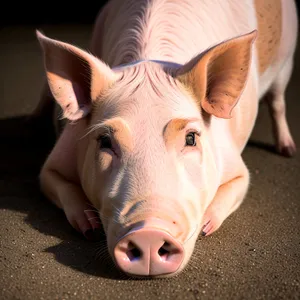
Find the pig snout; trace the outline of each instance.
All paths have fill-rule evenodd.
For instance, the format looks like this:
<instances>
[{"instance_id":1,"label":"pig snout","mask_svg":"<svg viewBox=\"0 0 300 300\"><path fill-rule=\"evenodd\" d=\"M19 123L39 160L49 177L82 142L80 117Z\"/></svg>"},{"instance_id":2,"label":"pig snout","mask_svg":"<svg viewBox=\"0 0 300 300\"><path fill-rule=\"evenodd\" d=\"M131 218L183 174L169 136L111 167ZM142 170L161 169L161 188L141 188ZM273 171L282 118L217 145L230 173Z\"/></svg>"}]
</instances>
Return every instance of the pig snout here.
<instances>
[{"instance_id":1,"label":"pig snout","mask_svg":"<svg viewBox=\"0 0 300 300\"><path fill-rule=\"evenodd\" d=\"M127 274L139 276L155 276L171 274L176 272L180 267L184 258L184 249L181 243L167 231L159 228L146 226L141 228L134 228L119 240L114 249L114 259L120 269Z\"/></svg>"},{"instance_id":2,"label":"pig snout","mask_svg":"<svg viewBox=\"0 0 300 300\"><path fill-rule=\"evenodd\" d=\"M130 233L121 239L116 246L114 252L115 259L121 270L128 274L146 276L152 276L163 275L176 272L179 268L183 260L184 254L182 245L166 232L153 228L149 228L147 229L141 229Z\"/></svg>"}]
</instances>

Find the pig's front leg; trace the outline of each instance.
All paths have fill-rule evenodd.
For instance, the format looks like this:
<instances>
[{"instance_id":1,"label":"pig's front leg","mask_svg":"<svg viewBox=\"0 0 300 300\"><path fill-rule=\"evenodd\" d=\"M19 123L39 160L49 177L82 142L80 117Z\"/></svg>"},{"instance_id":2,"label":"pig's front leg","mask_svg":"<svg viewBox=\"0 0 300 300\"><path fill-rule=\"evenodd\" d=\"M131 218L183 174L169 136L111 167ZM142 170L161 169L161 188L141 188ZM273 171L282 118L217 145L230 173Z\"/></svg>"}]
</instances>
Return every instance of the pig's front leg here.
<instances>
[{"instance_id":1,"label":"pig's front leg","mask_svg":"<svg viewBox=\"0 0 300 300\"><path fill-rule=\"evenodd\" d=\"M93 240L97 239L97 233L96 229L100 227L100 221L95 209L91 205L80 186L62 177L57 171L49 169L44 169L41 174L42 189L46 195L55 205L63 210L68 221L74 229L81 233L89 240Z\"/></svg>"},{"instance_id":2,"label":"pig's front leg","mask_svg":"<svg viewBox=\"0 0 300 300\"><path fill-rule=\"evenodd\" d=\"M99 217L97 211L91 205L81 187L77 169L77 151L78 139L82 134L82 122L79 121L78 123L73 125L67 124L64 130L42 168L40 175L40 183L42 191L48 199L52 201L55 205L63 210L70 224L78 231L84 234L87 239L92 240L96 239L97 233L95 230L101 226Z\"/></svg>"},{"instance_id":3,"label":"pig's front leg","mask_svg":"<svg viewBox=\"0 0 300 300\"><path fill-rule=\"evenodd\" d=\"M203 225L201 234L204 236L209 235L216 231L221 225L226 218L237 209L242 202L247 192L249 184L249 172L247 168L244 163L241 163L239 170L232 179L227 182L223 184L219 187L215 196L213 200L207 209L204 215L202 225Z\"/></svg>"}]
</instances>

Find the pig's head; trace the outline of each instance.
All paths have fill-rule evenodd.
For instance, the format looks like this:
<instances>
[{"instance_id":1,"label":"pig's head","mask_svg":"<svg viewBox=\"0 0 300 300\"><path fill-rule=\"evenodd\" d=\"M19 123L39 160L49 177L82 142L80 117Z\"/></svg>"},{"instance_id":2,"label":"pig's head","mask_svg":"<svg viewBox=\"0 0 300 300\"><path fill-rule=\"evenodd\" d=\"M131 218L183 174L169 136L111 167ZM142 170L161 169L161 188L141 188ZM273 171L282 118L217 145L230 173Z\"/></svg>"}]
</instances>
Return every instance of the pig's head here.
<instances>
[{"instance_id":1,"label":"pig's head","mask_svg":"<svg viewBox=\"0 0 300 300\"><path fill-rule=\"evenodd\" d=\"M78 168L83 189L90 201L98 210L107 238L108 251L118 267L128 274L151 276L173 275L184 269L192 254L195 242L203 225L203 215L220 184L220 175L217 168L216 159L217 155L210 129L211 118L230 118L232 110L240 97L246 82L251 60L251 48L256 32L252 32L217 45L200 54L182 66L158 61L142 61L112 69L98 58L72 45L50 39L38 32L38 38L44 51L45 65L49 85L55 99L62 109L65 118L75 122L84 122L86 129L79 143L85 143L85 149L81 156Z\"/></svg>"}]
</instances>

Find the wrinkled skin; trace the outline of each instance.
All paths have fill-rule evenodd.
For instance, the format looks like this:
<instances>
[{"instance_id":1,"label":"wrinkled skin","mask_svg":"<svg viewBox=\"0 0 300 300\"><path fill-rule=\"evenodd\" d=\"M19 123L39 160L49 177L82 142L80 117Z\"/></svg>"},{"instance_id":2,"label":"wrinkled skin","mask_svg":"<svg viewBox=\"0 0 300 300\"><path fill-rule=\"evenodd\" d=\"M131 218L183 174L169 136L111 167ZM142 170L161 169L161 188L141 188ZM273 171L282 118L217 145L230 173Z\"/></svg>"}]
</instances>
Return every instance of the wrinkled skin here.
<instances>
[{"instance_id":1,"label":"wrinkled skin","mask_svg":"<svg viewBox=\"0 0 300 300\"><path fill-rule=\"evenodd\" d=\"M56 144L41 170L40 180L42 189L46 196L64 211L71 225L90 239L101 222L106 233L108 250L112 258L120 269L131 275L154 276L171 276L183 270L192 255L195 242L199 234L208 235L217 230L228 216L237 209L246 195L249 184L249 172L240 155L253 129L260 99L268 92L273 95L269 100L278 148L281 153L290 156L296 151L284 114L284 92L290 76L297 30L293 1L285 1L289 4L283 9L278 1L274 1L274 13L279 11L283 19L283 27L277 33L279 43L272 46L276 57L267 58L261 56L264 36L259 36L255 14L259 8L251 0L241 4L238 0L224 6L220 20L226 15L231 20L227 25L213 24L219 29L217 36L208 20L204 24L196 23L201 14L218 10L215 1L182 1L181 25L173 22L171 14L167 21L174 25L175 34L154 25L156 21L164 18L164 5L176 11L179 4L175 1L141 1L141 11L146 14L148 8L148 22L138 22L138 8L133 9L131 1L114 0L109 3L100 14L94 30L91 48L94 55L69 44L51 39L37 31L37 36L44 52L47 84L41 103L49 101L49 97L60 106L67 123ZM185 33L185 28L201 28L207 24L207 31L212 30L197 41ZM142 33L138 32L129 37L126 31L135 25L145 30L153 25L146 43L141 42ZM115 9L114 5L120 5L119 12L128 16L126 26ZM199 8L199 15L194 14L188 9L189 5ZM240 10L240 16L230 17L233 7ZM283 44L281 36L286 32L290 33ZM245 29L243 34L235 33L237 27ZM158 36L171 35L167 42ZM155 18L150 14L151 10L156 11ZM37 114L44 107L40 104ZM171 42L170 48L163 45ZM181 54L182 44L185 50Z\"/></svg>"}]
</instances>

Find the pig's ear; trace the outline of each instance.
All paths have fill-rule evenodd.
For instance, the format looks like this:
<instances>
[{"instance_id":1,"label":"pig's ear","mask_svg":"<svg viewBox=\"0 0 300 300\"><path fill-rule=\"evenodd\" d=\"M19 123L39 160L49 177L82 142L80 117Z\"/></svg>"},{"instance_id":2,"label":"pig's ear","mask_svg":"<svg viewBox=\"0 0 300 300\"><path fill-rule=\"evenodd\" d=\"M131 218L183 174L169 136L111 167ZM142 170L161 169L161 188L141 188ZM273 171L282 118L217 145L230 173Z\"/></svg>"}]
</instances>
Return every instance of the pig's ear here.
<instances>
[{"instance_id":1,"label":"pig's ear","mask_svg":"<svg viewBox=\"0 0 300 300\"><path fill-rule=\"evenodd\" d=\"M62 108L64 117L70 120L77 120L86 116L90 111L93 103L100 95L115 79L115 74L108 66L98 59L90 54L72 45L48 38L40 32L36 31L37 37L43 50L45 67L49 86L54 98Z\"/></svg>"},{"instance_id":2,"label":"pig's ear","mask_svg":"<svg viewBox=\"0 0 300 300\"><path fill-rule=\"evenodd\" d=\"M231 113L234 107L237 103L242 93L246 83L251 63L251 58L252 46L257 34L256 30L245 35L226 41L215 46L202 53L183 66L178 69L176 73L176 77L193 93L205 111L210 114L220 118L231 118Z\"/></svg>"}]
</instances>

